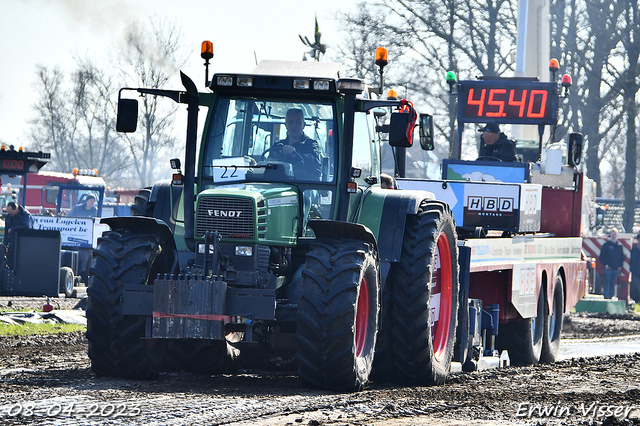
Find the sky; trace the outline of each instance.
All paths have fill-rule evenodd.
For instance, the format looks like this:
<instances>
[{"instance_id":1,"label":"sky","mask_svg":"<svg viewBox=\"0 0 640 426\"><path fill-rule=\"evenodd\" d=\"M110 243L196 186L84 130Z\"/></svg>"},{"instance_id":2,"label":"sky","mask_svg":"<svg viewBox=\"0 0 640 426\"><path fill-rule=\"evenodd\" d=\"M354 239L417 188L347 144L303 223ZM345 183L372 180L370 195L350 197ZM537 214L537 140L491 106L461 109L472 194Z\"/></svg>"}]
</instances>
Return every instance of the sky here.
<instances>
[{"instance_id":1,"label":"sky","mask_svg":"<svg viewBox=\"0 0 640 426\"><path fill-rule=\"evenodd\" d=\"M32 106L38 101L37 69L40 65L70 73L76 68L76 57L87 57L97 62L108 61L106 53L117 47L127 26L134 22L147 22L153 16L174 24L183 31L186 48L193 50L182 70L193 79L201 91L204 78L203 60L199 57L201 41L210 40L214 46L214 57L211 62L210 75L216 72L249 72L255 67L256 59L300 60L307 49L297 36L301 34L313 40L315 15L318 20L324 44L335 46L339 41L337 13L352 12L357 5L357 0L224 0L4 0L0 0L0 141L7 144L29 148L28 139L29 121L36 116ZM172 89L180 89L177 73Z\"/></svg>"}]
</instances>

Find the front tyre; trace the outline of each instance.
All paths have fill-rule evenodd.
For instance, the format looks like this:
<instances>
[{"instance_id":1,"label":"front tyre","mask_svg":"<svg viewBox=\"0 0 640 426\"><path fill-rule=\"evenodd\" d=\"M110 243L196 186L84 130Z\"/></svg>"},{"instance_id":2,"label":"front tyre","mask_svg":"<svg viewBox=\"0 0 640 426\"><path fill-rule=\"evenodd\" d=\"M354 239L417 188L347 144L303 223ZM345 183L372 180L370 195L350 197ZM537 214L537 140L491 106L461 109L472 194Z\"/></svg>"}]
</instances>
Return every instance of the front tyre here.
<instances>
[{"instance_id":1,"label":"front tyre","mask_svg":"<svg viewBox=\"0 0 640 426\"><path fill-rule=\"evenodd\" d=\"M296 337L297 347L298 375L304 380L317 387L334 390L359 390L368 382L373 360L379 313L379 272L376 253L372 245L359 241L316 240L307 255L300 288Z\"/></svg>"},{"instance_id":2,"label":"front tyre","mask_svg":"<svg viewBox=\"0 0 640 426\"><path fill-rule=\"evenodd\" d=\"M429 385L443 384L450 370L455 342L455 332L457 327L459 282L458 281L458 255L455 225L450 209L446 204L435 202L424 202L418 214L407 218L400 262L393 265L389 275L392 282L392 346L394 354L395 379L403 383Z\"/></svg>"},{"instance_id":3,"label":"front tyre","mask_svg":"<svg viewBox=\"0 0 640 426\"><path fill-rule=\"evenodd\" d=\"M123 314L124 284L148 285L149 281L158 272L155 260L162 251L159 236L151 234L137 234L126 231L111 231L103 234L94 250L87 292L88 298L86 314L87 321L88 354L91 361L91 368L98 376L109 376L133 379L150 379L157 375L162 364L163 349L154 340L144 340L147 317Z\"/></svg>"},{"instance_id":4,"label":"front tyre","mask_svg":"<svg viewBox=\"0 0 640 426\"><path fill-rule=\"evenodd\" d=\"M563 319L564 305L564 293L563 289L564 285L562 277L558 274L553 293L552 306L553 310L550 314L546 303L545 306L545 313L543 342L540 362L546 363L555 361L559 351Z\"/></svg>"}]
</instances>

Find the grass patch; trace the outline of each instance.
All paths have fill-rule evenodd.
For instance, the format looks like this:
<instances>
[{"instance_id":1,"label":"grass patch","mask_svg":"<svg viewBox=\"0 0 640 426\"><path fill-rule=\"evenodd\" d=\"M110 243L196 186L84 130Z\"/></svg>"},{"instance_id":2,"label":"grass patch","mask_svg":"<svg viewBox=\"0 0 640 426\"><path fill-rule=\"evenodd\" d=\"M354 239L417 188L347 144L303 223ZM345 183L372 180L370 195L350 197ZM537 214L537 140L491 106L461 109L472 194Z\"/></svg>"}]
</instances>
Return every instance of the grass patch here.
<instances>
[{"instance_id":1,"label":"grass patch","mask_svg":"<svg viewBox=\"0 0 640 426\"><path fill-rule=\"evenodd\" d=\"M0 324L0 336L16 335L14 336L23 335L23 336L30 335L42 335L61 334L72 333L78 331L86 331L86 326L79 324L71 324L49 323L35 324L27 323L20 325Z\"/></svg>"}]
</instances>

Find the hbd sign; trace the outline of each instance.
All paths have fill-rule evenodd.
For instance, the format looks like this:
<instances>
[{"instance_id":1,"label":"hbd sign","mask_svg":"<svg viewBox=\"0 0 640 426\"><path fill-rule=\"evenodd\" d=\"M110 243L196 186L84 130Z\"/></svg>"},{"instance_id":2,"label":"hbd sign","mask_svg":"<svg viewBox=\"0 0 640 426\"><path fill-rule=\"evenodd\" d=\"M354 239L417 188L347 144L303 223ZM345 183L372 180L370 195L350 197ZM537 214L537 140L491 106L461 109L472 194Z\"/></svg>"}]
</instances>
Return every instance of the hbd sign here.
<instances>
[{"instance_id":1,"label":"hbd sign","mask_svg":"<svg viewBox=\"0 0 640 426\"><path fill-rule=\"evenodd\" d=\"M517 229L518 225L519 209L519 188L515 185L499 185L479 184L473 185L467 184L465 187L464 210L464 227L481 227L485 229L499 229L506 230Z\"/></svg>"},{"instance_id":2,"label":"hbd sign","mask_svg":"<svg viewBox=\"0 0 640 426\"><path fill-rule=\"evenodd\" d=\"M479 212L479 214L488 213L503 213L507 212L512 213L514 206L514 198L496 197L490 197L470 196L467 200L467 207L469 211Z\"/></svg>"}]
</instances>

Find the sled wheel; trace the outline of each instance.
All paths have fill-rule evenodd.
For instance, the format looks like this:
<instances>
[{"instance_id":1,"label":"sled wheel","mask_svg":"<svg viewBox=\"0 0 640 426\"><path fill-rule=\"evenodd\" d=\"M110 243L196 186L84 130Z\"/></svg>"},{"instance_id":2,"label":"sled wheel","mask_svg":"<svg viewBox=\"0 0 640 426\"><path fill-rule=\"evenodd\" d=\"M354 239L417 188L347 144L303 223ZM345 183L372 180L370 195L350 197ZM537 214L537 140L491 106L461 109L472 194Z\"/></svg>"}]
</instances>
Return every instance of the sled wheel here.
<instances>
[{"instance_id":1,"label":"sled wheel","mask_svg":"<svg viewBox=\"0 0 640 426\"><path fill-rule=\"evenodd\" d=\"M561 337L564 307L564 294L563 289L564 285L562 277L558 274L553 293L552 306L553 310L550 314L546 303L545 306L545 324L542 350L540 362L554 362L558 355Z\"/></svg>"},{"instance_id":2,"label":"sled wheel","mask_svg":"<svg viewBox=\"0 0 640 426\"><path fill-rule=\"evenodd\" d=\"M539 363L542 351L545 322L545 305L546 303L543 288L541 288L537 305L537 313L535 317L523 319L523 320L500 325L497 341L497 346L500 351L507 350L509 354L511 365L518 366L535 365Z\"/></svg>"},{"instance_id":3,"label":"sled wheel","mask_svg":"<svg viewBox=\"0 0 640 426\"><path fill-rule=\"evenodd\" d=\"M358 241L348 241L318 240L312 244L303 269L299 299L296 337L297 347L298 375L305 381L316 387L335 390L360 390L368 381L372 366L378 322L379 304L379 274L376 254L373 245Z\"/></svg>"}]
</instances>

